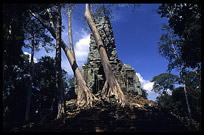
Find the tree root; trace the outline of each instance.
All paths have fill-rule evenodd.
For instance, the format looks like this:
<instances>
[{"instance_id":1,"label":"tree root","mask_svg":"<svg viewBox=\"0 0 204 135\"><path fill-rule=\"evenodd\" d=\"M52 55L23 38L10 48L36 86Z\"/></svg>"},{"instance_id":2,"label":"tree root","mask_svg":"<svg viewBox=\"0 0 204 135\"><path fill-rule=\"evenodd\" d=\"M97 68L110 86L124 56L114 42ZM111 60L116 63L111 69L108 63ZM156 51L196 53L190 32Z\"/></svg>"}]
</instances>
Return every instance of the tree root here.
<instances>
[{"instance_id":1,"label":"tree root","mask_svg":"<svg viewBox=\"0 0 204 135\"><path fill-rule=\"evenodd\" d=\"M87 87L81 87L78 85L79 86L78 89L77 104L78 107L80 108L87 107L91 107L93 106L93 102L97 101L101 100L100 99L96 97L91 93L91 89Z\"/></svg>"},{"instance_id":2,"label":"tree root","mask_svg":"<svg viewBox=\"0 0 204 135\"><path fill-rule=\"evenodd\" d=\"M111 87L107 81L107 79L103 87L102 91L101 95L102 93L102 99L103 99L110 103L110 97L114 96L114 97L121 106L124 107L126 104L125 97L122 91L118 82L116 81L118 80L114 80L115 82L113 86Z\"/></svg>"}]
</instances>

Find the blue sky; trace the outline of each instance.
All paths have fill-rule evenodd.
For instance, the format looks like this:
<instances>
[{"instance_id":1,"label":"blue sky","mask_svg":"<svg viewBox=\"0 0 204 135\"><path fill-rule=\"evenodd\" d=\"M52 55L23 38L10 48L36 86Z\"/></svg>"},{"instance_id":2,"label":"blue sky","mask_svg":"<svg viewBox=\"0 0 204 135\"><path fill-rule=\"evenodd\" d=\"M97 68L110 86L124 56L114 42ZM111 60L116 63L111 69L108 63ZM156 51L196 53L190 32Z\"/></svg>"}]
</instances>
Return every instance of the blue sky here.
<instances>
[{"instance_id":1,"label":"blue sky","mask_svg":"<svg viewBox=\"0 0 204 135\"><path fill-rule=\"evenodd\" d=\"M160 4L141 4L140 7L135 9L135 12L132 12L132 9L127 7L123 5L120 5L120 10L113 9L113 15L115 19L112 22L113 32L115 37L116 47L118 57L124 64L128 64L135 69L140 80L142 87L147 90L148 94L148 99L152 100L156 99L157 94L151 91L153 83L150 82L153 77L162 73L166 72L168 61L164 58L158 54L157 50L159 38L161 37L162 31L162 23L167 23L168 20L165 18L161 18L159 14L156 13L156 9L158 8ZM89 49L90 32L84 28L86 24L81 17L84 15L84 11L85 5L80 4L77 9L73 12L72 25L73 37L75 49L76 57L78 65L81 68L82 63L86 63L87 58ZM65 27L62 34L62 38L68 46L69 44L68 38L67 17L64 12L62 23ZM71 76L73 73L66 57L62 50L62 68L66 70ZM42 47L39 52L35 51L35 58L38 59L45 55L55 57L55 51L50 53L46 53ZM23 48L24 52L30 53L30 49ZM174 74L179 74L175 71L173 71Z\"/></svg>"}]
</instances>

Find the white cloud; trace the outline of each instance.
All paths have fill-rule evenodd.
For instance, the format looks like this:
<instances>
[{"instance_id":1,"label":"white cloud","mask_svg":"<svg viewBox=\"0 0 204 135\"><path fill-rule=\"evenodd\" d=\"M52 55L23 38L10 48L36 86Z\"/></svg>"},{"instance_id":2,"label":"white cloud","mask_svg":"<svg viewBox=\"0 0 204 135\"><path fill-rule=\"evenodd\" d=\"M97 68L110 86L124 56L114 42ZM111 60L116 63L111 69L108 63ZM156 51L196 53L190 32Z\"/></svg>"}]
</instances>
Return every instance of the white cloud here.
<instances>
[{"instance_id":1,"label":"white cloud","mask_svg":"<svg viewBox=\"0 0 204 135\"><path fill-rule=\"evenodd\" d=\"M24 52L25 55L29 55L29 62L31 62L31 54L27 52ZM34 63L37 63L37 60L34 56L33 61L34 59Z\"/></svg>"},{"instance_id":2,"label":"white cloud","mask_svg":"<svg viewBox=\"0 0 204 135\"><path fill-rule=\"evenodd\" d=\"M138 77L141 84L142 88L150 92L153 92L150 90L152 90L154 83L155 82L150 82L149 80L145 80L141 75L140 73L136 73L136 74Z\"/></svg>"},{"instance_id":3,"label":"white cloud","mask_svg":"<svg viewBox=\"0 0 204 135\"><path fill-rule=\"evenodd\" d=\"M143 88L149 91L152 92L151 90L152 90L154 83L155 82L146 82L143 87L145 87Z\"/></svg>"},{"instance_id":4,"label":"white cloud","mask_svg":"<svg viewBox=\"0 0 204 135\"><path fill-rule=\"evenodd\" d=\"M80 63L85 63L85 62L87 59L89 51L90 35L90 34L85 33L82 37L82 38L77 41L75 47L75 54L78 65L79 64L81 64L77 66L79 66L82 64Z\"/></svg>"},{"instance_id":5,"label":"white cloud","mask_svg":"<svg viewBox=\"0 0 204 135\"><path fill-rule=\"evenodd\" d=\"M136 73L136 74L138 77L141 84L141 87L146 90L147 90L148 96L146 97L150 100L151 100L155 101L157 96L158 96L158 94L152 91L151 91L153 87L154 83L155 82L150 82L149 80L145 80L141 75L140 73Z\"/></svg>"}]
</instances>

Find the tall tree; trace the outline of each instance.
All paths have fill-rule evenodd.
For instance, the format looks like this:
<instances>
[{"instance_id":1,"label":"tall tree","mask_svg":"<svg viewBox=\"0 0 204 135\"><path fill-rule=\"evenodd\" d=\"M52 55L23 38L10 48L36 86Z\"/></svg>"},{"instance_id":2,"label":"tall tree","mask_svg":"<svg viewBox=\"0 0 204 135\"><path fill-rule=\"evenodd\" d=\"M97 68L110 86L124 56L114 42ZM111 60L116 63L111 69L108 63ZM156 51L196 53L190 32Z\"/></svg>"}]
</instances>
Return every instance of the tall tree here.
<instances>
[{"instance_id":1,"label":"tall tree","mask_svg":"<svg viewBox=\"0 0 204 135\"><path fill-rule=\"evenodd\" d=\"M94 99L96 99L94 95L91 92L90 87L89 89L86 85L86 83L80 71L75 59L74 58L72 54L72 53L63 40L61 42L61 46L65 53L71 66L74 73L76 77L78 88L77 105L80 107L87 105L88 106L92 106L92 103ZM56 39L56 33L54 28L46 24L41 18L31 11L30 10L31 15L37 19L44 27L48 29L48 30L55 39Z\"/></svg>"},{"instance_id":2,"label":"tall tree","mask_svg":"<svg viewBox=\"0 0 204 135\"><path fill-rule=\"evenodd\" d=\"M56 58L55 56L56 64L56 80L57 96L58 107L57 112L58 110L57 114L57 118L59 118L64 115L65 111L64 97L63 93L62 84L62 78L61 61L61 20L62 22L61 17L61 8L59 4L58 3L56 7L58 16L57 17L57 25L56 42Z\"/></svg>"},{"instance_id":3,"label":"tall tree","mask_svg":"<svg viewBox=\"0 0 204 135\"><path fill-rule=\"evenodd\" d=\"M168 70L170 70L170 71L176 67L180 74L181 83L183 84L187 107L188 109L189 118L191 119L192 118L190 106L187 92L186 87L186 82L184 76L184 75L186 68L186 62L182 60L181 55L181 46L183 42L180 39L175 33L174 35L174 30L168 26L167 25L163 25L164 29L168 32L166 34L162 34L161 39L160 37L159 48L159 53L166 58L169 62L168 66Z\"/></svg>"},{"instance_id":4,"label":"tall tree","mask_svg":"<svg viewBox=\"0 0 204 135\"><path fill-rule=\"evenodd\" d=\"M93 20L90 13L90 4L86 4L85 15L86 18L89 26L94 36L94 38L98 47L98 49L101 59L103 67L105 73L106 81L102 90L102 98L106 99L108 101L111 96L115 96L115 98L123 107L125 104L125 97L118 82L117 81L114 75L108 58L107 54L100 36L95 24L93 21Z\"/></svg>"},{"instance_id":5,"label":"tall tree","mask_svg":"<svg viewBox=\"0 0 204 135\"><path fill-rule=\"evenodd\" d=\"M26 111L25 114L25 120L26 122L29 118L30 110L31 99L32 89L33 78L34 66L34 60L33 62L34 54L34 36L32 33L32 37L31 41L32 39L31 57L30 72L30 84L28 85L30 85L28 90L27 97Z\"/></svg>"},{"instance_id":6,"label":"tall tree","mask_svg":"<svg viewBox=\"0 0 204 135\"><path fill-rule=\"evenodd\" d=\"M55 59L47 56L43 56L45 57L40 58L38 62L38 63L35 64L34 81L33 79L34 87L33 94L31 117L35 116L34 118L38 120L42 124L50 115L51 117L52 118L56 118L56 114L53 113L53 111L58 111L53 107L55 107L54 104L56 100L57 91L56 86L56 66Z\"/></svg>"},{"instance_id":7,"label":"tall tree","mask_svg":"<svg viewBox=\"0 0 204 135\"><path fill-rule=\"evenodd\" d=\"M42 124L48 119L55 119L57 115L57 102L58 104L56 97L58 91L55 90L57 90L56 85L56 62L55 58L52 58L48 56L45 56L39 59L38 63L35 64L34 81L33 79L34 86L32 94L33 98L32 96L31 113L31 120L36 120ZM65 81L67 74L67 72L66 71L62 69L62 77L63 87L66 89L68 89L68 85L66 81Z\"/></svg>"},{"instance_id":8,"label":"tall tree","mask_svg":"<svg viewBox=\"0 0 204 135\"><path fill-rule=\"evenodd\" d=\"M185 62L187 67L196 68L199 70L201 67L201 3L177 3L171 4L173 3L169 3L167 4L162 4L158 9L158 13L161 14L161 17L166 17L168 18L169 26L174 30L174 34L176 34L182 39L183 43L181 46L181 59Z\"/></svg>"},{"instance_id":9,"label":"tall tree","mask_svg":"<svg viewBox=\"0 0 204 135\"><path fill-rule=\"evenodd\" d=\"M48 53L50 51L48 50L52 50L48 47L55 46L50 42L54 40L50 37L50 36L46 34L46 29L42 27L42 25L38 23L35 19L31 18L33 17L31 16L24 21L28 21L27 22L24 27L24 29L26 41L28 41L25 46L27 48L31 48L31 55L30 72L30 85L28 89L27 95L27 102L25 116L25 120L26 122L29 118L30 108L31 100L31 96L33 84L33 80L34 64L34 60L33 62L34 56L34 50L39 48L41 46L45 48ZM29 42L30 41L32 42Z\"/></svg>"},{"instance_id":10,"label":"tall tree","mask_svg":"<svg viewBox=\"0 0 204 135\"><path fill-rule=\"evenodd\" d=\"M161 95L157 97L157 103L161 105L161 106L169 111L171 111L177 115L181 116L182 117L188 117L188 113L186 105L185 96L184 92L183 87L178 87L173 90L171 95L165 94ZM191 87L187 87L187 90L189 94L190 92L189 97L192 111L192 115L193 119L200 123L201 121L201 92L200 90L196 90Z\"/></svg>"},{"instance_id":11,"label":"tall tree","mask_svg":"<svg viewBox=\"0 0 204 135\"><path fill-rule=\"evenodd\" d=\"M76 60L74 48L73 42L72 31L72 27L71 22L72 24L71 20L71 16L72 10L74 5L73 4L69 4L68 7L68 13L67 11L68 15L68 33L69 39L70 49L73 55L73 56L75 59Z\"/></svg>"},{"instance_id":12,"label":"tall tree","mask_svg":"<svg viewBox=\"0 0 204 135\"><path fill-rule=\"evenodd\" d=\"M68 13L67 11L68 15L68 33L69 39L70 49L72 53L75 60L76 60L74 48L73 42L72 27L71 16L73 8L75 5L73 4L69 4L68 7ZM78 85L76 83L76 77L74 77L74 83L75 85L74 86Z\"/></svg>"},{"instance_id":13,"label":"tall tree","mask_svg":"<svg viewBox=\"0 0 204 135\"><path fill-rule=\"evenodd\" d=\"M22 5L18 4L3 4L3 52L2 50L3 54L2 53L3 59L3 109L4 125L10 126L18 121L19 122L23 120L24 120L25 116L24 117L25 109L25 100L26 94L25 96L27 85L27 80L26 82L22 73L25 72L23 71L28 72L27 68L23 67L24 63L22 47L26 44L24 44L25 35L23 29L24 24L27 22L23 21L27 19L27 8L23 3ZM22 104L19 107L18 104Z\"/></svg>"},{"instance_id":14,"label":"tall tree","mask_svg":"<svg viewBox=\"0 0 204 135\"><path fill-rule=\"evenodd\" d=\"M153 89L151 89L155 92L162 94L168 94L168 91L173 91L175 88L175 84L178 84L179 78L177 75L174 75L170 73L164 73L160 74L156 76L154 76L151 82L154 82Z\"/></svg>"}]
</instances>

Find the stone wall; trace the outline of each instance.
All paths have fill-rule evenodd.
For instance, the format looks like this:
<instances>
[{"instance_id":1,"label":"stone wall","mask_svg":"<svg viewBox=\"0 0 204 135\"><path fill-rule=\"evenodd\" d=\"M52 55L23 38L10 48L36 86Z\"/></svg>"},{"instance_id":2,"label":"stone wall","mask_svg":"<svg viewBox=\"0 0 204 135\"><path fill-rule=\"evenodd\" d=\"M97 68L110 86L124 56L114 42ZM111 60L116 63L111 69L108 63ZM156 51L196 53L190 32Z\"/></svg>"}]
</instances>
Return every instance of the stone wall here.
<instances>
[{"instance_id":1,"label":"stone wall","mask_svg":"<svg viewBox=\"0 0 204 135\"><path fill-rule=\"evenodd\" d=\"M131 66L127 64L123 64L121 60L118 60L118 56L117 54L115 40L114 38L112 26L110 21L109 18L105 17L101 17L96 19L94 19L97 29L98 29L105 47L113 72L121 87L124 92L134 91L136 93L140 95L142 95L141 85L135 71ZM82 65L81 71L88 86L92 88L94 94L95 93L100 92L102 89L105 82L105 76L102 65L99 53L92 33L91 32L90 41L90 45L89 49L88 60L86 64Z\"/></svg>"}]
</instances>

